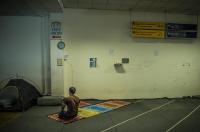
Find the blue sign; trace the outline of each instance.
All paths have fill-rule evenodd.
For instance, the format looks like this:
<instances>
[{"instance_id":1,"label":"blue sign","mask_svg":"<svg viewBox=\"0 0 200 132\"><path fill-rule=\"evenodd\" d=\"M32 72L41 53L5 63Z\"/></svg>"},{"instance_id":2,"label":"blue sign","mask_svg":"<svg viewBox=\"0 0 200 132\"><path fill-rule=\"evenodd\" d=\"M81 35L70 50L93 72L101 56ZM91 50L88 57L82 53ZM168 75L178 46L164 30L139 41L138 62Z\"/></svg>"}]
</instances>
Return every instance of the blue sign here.
<instances>
[{"instance_id":1,"label":"blue sign","mask_svg":"<svg viewBox=\"0 0 200 132\"><path fill-rule=\"evenodd\" d=\"M171 23L167 23L167 30L173 31L186 30L193 30L197 31L197 25L195 24L183 24Z\"/></svg>"},{"instance_id":2,"label":"blue sign","mask_svg":"<svg viewBox=\"0 0 200 132\"><path fill-rule=\"evenodd\" d=\"M197 38L197 25L195 24L183 24L171 23L167 23L167 28L166 37L169 38Z\"/></svg>"},{"instance_id":3,"label":"blue sign","mask_svg":"<svg viewBox=\"0 0 200 132\"><path fill-rule=\"evenodd\" d=\"M197 32L178 32L168 31L167 33L167 37L170 38L197 38Z\"/></svg>"}]
</instances>

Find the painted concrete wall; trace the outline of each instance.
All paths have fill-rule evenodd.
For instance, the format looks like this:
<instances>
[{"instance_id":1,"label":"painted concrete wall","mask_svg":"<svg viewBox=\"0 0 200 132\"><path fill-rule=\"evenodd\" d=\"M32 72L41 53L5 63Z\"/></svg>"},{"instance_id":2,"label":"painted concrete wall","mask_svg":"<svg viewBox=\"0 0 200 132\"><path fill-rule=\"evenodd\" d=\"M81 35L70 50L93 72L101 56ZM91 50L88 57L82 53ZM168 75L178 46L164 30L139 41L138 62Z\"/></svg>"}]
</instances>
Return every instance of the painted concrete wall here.
<instances>
[{"instance_id":1,"label":"painted concrete wall","mask_svg":"<svg viewBox=\"0 0 200 132\"><path fill-rule=\"evenodd\" d=\"M18 73L19 78L23 78L27 79L33 83L42 92L46 92L46 88L48 87L48 83L50 78L48 78L48 71L50 68L48 64L49 62L49 56L48 23L48 18L44 17L12 16L4 16L6 17L0 16L0 29L1 27L0 36L0 61L1 59L0 66L0 81L6 78L15 77Z\"/></svg>"},{"instance_id":2,"label":"painted concrete wall","mask_svg":"<svg viewBox=\"0 0 200 132\"><path fill-rule=\"evenodd\" d=\"M55 74L58 76L64 76L64 85L63 89L66 96L68 87L73 86L77 87L78 95L82 98L96 98L100 99L117 98L149 98L172 97L179 97L200 94L200 63L198 59L200 56L200 48L199 39L167 39L163 40L159 39L145 39L133 38L131 35L130 22L134 20L147 21L175 22L182 23L196 23L198 19L194 16L177 14L147 13L139 12L141 13L113 11L83 10L66 9L64 12L63 29L63 36L66 47L63 54L66 58L64 65L64 74ZM123 64L124 73L117 72L113 63L120 62L122 57L127 57L131 60L129 64ZM97 58L97 68L89 68L89 58L93 58L91 57ZM59 80L59 83L54 82L54 87L61 84ZM59 68L54 65L56 70Z\"/></svg>"}]
</instances>

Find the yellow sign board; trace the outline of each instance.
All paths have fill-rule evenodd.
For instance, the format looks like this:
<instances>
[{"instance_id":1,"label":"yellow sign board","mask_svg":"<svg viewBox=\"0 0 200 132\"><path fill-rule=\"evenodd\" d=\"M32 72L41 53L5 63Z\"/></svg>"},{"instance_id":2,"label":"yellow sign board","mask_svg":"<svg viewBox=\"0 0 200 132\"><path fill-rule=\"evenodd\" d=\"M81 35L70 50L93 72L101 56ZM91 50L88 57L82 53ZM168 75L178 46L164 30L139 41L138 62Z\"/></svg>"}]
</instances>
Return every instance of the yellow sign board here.
<instances>
[{"instance_id":1,"label":"yellow sign board","mask_svg":"<svg viewBox=\"0 0 200 132\"><path fill-rule=\"evenodd\" d=\"M152 30L150 29L155 30L164 30L165 28L165 23L159 22L144 22L134 21L132 24L134 29L145 29Z\"/></svg>"},{"instance_id":2,"label":"yellow sign board","mask_svg":"<svg viewBox=\"0 0 200 132\"><path fill-rule=\"evenodd\" d=\"M132 31L133 36L136 37L141 37L156 38L164 38L165 36L165 31L163 30L148 30L136 29Z\"/></svg>"}]
</instances>

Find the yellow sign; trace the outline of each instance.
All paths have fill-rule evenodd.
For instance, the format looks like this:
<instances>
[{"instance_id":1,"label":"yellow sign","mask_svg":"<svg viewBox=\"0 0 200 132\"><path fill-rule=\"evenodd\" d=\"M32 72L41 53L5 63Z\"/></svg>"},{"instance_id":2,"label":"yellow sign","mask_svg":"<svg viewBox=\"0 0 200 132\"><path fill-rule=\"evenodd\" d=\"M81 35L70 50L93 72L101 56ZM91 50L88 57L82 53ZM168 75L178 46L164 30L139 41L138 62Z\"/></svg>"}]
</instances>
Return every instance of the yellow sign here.
<instances>
[{"instance_id":1,"label":"yellow sign","mask_svg":"<svg viewBox=\"0 0 200 132\"><path fill-rule=\"evenodd\" d=\"M136 29L145 29L152 30L150 29L157 30L164 30L165 28L165 23L159 22L143 22L135 21L131 24L133 24L133 28Z\"/></svg>"},{"instance_id":2,"label":"yellow sign","mask_svg":"<svg viewBox=\"0 0 200 132\"><path fill-rule=\"evenodd\" d=\"M133 36L136 37L141 37L156 38L164 38L165 37L165 33L164 30L148 30L136 29L132 31Z\"/></svg>"}]
</instances>

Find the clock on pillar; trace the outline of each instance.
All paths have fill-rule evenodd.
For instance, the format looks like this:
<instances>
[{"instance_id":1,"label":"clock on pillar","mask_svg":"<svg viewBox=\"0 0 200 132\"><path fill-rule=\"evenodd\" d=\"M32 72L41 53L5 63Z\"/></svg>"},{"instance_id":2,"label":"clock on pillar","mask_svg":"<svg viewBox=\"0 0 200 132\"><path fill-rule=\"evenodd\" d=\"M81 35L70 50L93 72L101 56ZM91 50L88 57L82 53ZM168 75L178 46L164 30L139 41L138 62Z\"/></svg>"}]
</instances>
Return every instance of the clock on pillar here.
<instances>
[{"instance_id":1,"label":"clock on pillar","mask_svg":"<svg viewBox=\"0 0 200 132\"><path fill-rule=\"evenodd\" d=\"M60 43L59 41L57 45L58 49L64 49L65 47L65 43L62 41L60 41Z\"/></svg>"}]
</instances>

